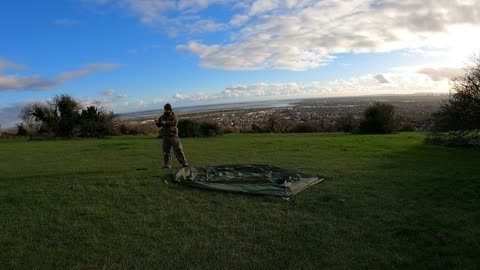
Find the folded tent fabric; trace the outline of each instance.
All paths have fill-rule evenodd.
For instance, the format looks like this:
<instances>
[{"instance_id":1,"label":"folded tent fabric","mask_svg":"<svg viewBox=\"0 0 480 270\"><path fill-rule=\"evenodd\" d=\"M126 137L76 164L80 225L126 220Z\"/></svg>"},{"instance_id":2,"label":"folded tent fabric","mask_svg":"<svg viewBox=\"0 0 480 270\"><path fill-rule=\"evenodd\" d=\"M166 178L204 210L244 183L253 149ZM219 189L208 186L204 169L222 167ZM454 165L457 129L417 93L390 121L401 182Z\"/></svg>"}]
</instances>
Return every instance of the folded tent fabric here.
<instances>
[{"instance_id":1,"label":"folded tent fabric","mask_svg":"<svg viewBox=\"0 0 480 270\"><path fill-rule=\"evenodd\" d=\"M173 173L174 180L192 187L221 191L246 193L260 195L265 195L283 197L291 197L299 192L324 180L325 177L318 175L306 174L268 165L238 164L232 165L225 165L202 167L185 167Z\"/></svg>"}]
</instances>

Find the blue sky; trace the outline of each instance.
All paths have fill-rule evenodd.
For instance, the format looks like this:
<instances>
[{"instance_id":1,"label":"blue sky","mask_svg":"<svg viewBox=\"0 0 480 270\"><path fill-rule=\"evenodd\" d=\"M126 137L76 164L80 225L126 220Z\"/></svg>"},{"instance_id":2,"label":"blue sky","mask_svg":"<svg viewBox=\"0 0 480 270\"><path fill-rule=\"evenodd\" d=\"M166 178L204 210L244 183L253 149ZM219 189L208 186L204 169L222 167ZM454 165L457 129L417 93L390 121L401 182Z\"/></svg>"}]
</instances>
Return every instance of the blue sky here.
<instances>
[{"instance_id":1,"label":"blue sky","mask_svg":"<svg viewBox=\"0 0 480 270\"><path fill-rule=\"evenodd\" d=\"M473 54L480 52L480 6L477 0L400 1L386 0L251 0L241 1L219 0L54 0L48 1L19 0L2 2L0 10L0 27L2 38L0 45L0 126L9 126L16 122L19 110L28 102L41 102L59 94L68 94L82 101L84 105L96 104L119 113L158 108L167 102L180 106L269 99L363 95L374 94L404 94L422 92L448 92L449 79L461 73L461 69Z\"/></svg>"}]
</instances>

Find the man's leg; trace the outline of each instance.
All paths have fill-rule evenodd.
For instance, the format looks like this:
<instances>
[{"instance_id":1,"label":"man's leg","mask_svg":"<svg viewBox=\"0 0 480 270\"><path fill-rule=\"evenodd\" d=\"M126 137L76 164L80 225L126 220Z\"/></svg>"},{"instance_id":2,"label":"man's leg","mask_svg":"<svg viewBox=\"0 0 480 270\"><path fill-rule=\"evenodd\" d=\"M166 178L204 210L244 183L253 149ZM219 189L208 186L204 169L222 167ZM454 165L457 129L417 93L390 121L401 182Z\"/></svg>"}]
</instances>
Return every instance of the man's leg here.
<instances>
[{"instance_id":1,"label":"man's leg","mask_svg":"<svg viewBox=\"0 0 480 270\"><path fill-rule=\"evenodd\" d=\"M173 150L176 157L178 161L181 165L185 167L188 166L187 160L186 160L182 145L179 138L178 137L174 137L172 144Z\"/></svg>"},{"instance_id":2,"label":"man's leg","mask_svg":"<svg viewBox=\"0 0 480 270\"><path fill-rule=\"evenodd\" d=\"M171 138L169 137L164 137L163 140L162 149L163 147L163 152L164 168L170 168L171 166L171 147L172 149Z\"/></svg>"}]
</instances>

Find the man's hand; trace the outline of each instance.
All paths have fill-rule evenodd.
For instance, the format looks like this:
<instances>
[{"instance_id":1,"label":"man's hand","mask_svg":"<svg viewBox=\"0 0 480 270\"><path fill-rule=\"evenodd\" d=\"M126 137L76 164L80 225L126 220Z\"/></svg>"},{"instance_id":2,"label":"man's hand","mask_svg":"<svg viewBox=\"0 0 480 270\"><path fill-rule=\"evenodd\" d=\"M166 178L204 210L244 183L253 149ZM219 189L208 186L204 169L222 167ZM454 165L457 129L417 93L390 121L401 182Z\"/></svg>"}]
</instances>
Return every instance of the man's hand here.
<instances>
[{"instance_id":1,"label":"man's hand","mask_svg":"<svg viewBox=\"0 0 480 270\"><path fill-rule=\"evenodd\" d=\"M166 125L166 121L161 121L160 124L162 125Z\"/></svg>"}]
</instances>

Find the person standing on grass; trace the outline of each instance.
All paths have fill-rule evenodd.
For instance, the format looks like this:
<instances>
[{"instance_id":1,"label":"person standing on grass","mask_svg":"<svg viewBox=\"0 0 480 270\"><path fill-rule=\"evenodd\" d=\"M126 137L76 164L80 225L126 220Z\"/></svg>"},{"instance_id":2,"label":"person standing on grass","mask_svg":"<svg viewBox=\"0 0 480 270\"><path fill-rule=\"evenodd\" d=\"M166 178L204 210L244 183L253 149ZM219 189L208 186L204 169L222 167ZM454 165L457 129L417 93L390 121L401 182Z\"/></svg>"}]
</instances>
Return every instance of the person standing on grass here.
<instances>
[{"instance_id":1,"label":"person standing on grass","mask_svg":"<svg viewBox=\"0 0 480 270\"><path fill-rule=\"evenodd\" d=\"M173 110L171 105L168 103L164 105L164 113L159 119L155 121L156 126L161 128L161 135L163 142L163 152L164 164L162 168L167 169L171 168L171 150L173 147L173 151L179 163L184 167L189 167L184 153L183 148L178 135L178 118Z\"/></svg>"}]
</instances>

